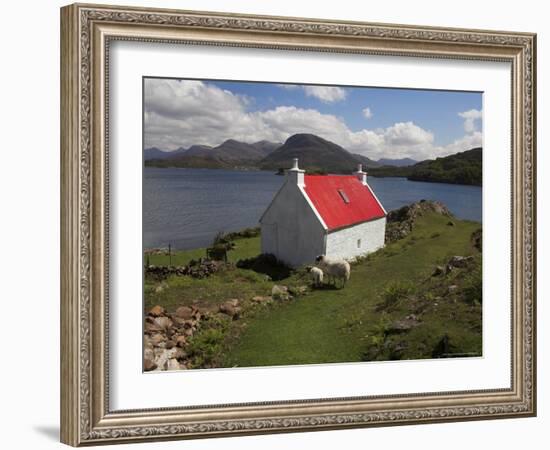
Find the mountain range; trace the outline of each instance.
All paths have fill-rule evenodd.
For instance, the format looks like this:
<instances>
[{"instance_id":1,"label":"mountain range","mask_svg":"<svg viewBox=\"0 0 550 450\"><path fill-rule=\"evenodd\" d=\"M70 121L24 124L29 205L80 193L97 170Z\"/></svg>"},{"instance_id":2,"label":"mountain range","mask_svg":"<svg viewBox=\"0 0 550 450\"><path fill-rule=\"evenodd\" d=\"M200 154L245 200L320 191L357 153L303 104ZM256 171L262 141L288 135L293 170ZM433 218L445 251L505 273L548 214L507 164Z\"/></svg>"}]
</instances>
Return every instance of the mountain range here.
<instances>
[{"instance_id":1,"label":"mountain range","mask_svg":"<svg viewBox=\"0 0 550 450\"><path fill-rule=\"evenodd\" d=\"M296 157L300 159L300 167L312 172L348 173L360 163L366 168L372 168L384 165L402 166L416 161L407 158L396 160L386 159L375 161L363 155L349 152L341 146L313 134L300 133L289 137L283 144L264 140L250 144L230 139L215 147L203 145L193 145L187 149L182 147L169 152L155 147L144 149L145 166L165 167L225 168L229 169L258 168L268 170L276 170L288 168L292 165L292 159Z\"/></svg>"}]
</instances>

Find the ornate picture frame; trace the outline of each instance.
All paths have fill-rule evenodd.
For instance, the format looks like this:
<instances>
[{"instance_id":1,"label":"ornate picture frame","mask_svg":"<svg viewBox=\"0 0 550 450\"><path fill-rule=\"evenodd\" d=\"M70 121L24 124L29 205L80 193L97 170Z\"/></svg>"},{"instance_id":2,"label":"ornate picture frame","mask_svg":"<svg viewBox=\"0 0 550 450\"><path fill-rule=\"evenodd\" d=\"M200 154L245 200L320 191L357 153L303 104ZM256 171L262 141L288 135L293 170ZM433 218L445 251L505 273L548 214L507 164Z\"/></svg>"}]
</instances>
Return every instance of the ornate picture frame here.
<instances>
[{"instance_id":1,"label":"ornate picture frame","mask_svg":"<svg viewBox=\"0 0 550 450\"><path fill-rule=\"evenodd\" d=\"M536 157L536 35L528 33L441 28L218 13L75 4L61 8L61 415L61 441L74 446L159 440L334 429L375 426L534 416L536 412ZM109 304L108 300L109 154L108 68L110 44L117 40L256 48L485 61L503 61L511 64L512 134L511 215L512 219L511 386L506 389L421 393L399 395L282 401L189 407L113 411L109 405Z\"/></svg>"}]
</instances>

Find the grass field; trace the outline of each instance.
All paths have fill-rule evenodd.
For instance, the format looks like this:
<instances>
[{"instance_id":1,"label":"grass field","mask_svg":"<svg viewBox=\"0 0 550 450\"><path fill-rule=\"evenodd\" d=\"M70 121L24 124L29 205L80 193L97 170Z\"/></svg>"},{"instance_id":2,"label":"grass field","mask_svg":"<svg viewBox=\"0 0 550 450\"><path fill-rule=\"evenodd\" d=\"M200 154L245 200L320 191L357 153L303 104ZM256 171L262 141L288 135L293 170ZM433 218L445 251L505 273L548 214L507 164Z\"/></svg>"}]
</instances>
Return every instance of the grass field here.
<instances>
[{"instance_id":1,"label":"grass field","mask_svg":"<svg viewBox=\"0 0 550 450\"><path fill-rule=\"evenodd\" d=\"M329 286L313 289L304 270L293 271L288 278L274 282L262 273L232 267L201 280L183 276L173 276L163 281L145 280L145 309L158 304L171 311L182 305L196 304L214 311L218 305L234 297L245 304L254 296L269 296L274 283L292 287L308 285L307 291L289 301L275 302L248 309L238 321L221 321L214 331L207 328L195 338L197 347L204 346L211 366L219 367L280 365L398 359L428 358L455 353L459 356L481 355L481 293L480 280L481 256L471 243L471 235L480 225L473 222L454 220L454 226L448 226L448 217L432 213L419 218L411 234L352 265L351 278L345 288L339 289ZM439 277L432 277L435 265L443 265L454 255L475 255L470 269L458 270ZM236 249L229 253L230 261L253 257L260 253L259 237L236 240ZM203 249L176 253L172 258L172 265L184 264L205 254ZM157 265L168 264L168 256L150 255L150 263Z\"/></svg>"}]
</instances>

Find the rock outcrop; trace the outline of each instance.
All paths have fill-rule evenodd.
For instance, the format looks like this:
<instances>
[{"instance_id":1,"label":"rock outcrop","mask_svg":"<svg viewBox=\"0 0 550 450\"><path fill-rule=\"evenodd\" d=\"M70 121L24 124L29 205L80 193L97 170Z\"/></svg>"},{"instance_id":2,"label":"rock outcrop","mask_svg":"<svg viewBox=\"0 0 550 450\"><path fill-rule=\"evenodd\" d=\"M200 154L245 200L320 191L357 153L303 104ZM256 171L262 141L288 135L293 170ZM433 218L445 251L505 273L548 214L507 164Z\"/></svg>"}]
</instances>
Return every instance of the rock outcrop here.
<instances>
[{"instance_id":1,"label":"rock outcrop","mask_svg":"<svg viewBox=\"0 0 550 450\"><path fill-rule=\"evenodd\" d=\"M390 243L396 241L405 237L412 232L417 219L427 213L435 213L443 215L452 219L453 215L443 203L436 201L421 200L418 202L404 206L396 210L392 210L387 214L386 233L386 243Z\"/></svg>"}]
</instances>

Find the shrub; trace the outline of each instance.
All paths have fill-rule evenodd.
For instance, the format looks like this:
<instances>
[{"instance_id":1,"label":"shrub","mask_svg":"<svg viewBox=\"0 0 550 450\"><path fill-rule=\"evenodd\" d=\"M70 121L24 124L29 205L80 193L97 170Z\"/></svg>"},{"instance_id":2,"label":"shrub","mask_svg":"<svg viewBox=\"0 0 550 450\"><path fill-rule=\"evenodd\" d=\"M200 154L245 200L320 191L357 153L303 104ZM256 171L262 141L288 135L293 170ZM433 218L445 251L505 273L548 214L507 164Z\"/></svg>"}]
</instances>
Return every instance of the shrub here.
<instances>
[{"instance_id":1,"label":"shrub","mask_svg":"<svg viewBox=\"0 0 550 450\"><path fill-rule=\"evenodd\" d=\"M478 265L473 271L465 280L463 292L464 292L464 301L469 304L482 303L482 274L481 265Z\"/></svg>"},{"instance_id":2,"label":"shrub","mask_svg":"<svg viewBox=\"0 0 550 450\"><path fill-rule=\"evenodd\" d=\"M399 302L401 300L405 298L413 291L413 287L410 283L400 282L391 283L384 288L381 295L383 301L378 307L379 310L390 309L396 306Z\"/></svg>"},{"instance_id":3,"label":"shrub","mask_svg":"<svg viewBox=\"0 0 550 450\"><path fill-rule=\"evenodd\" d=\"M187 349L188 354L191 358L192 365L195 367L199 367L204 368L216 366L216 363L222 352L222 347L224 336L224 330L220 328L208 328L194 336Z\"/></svg>"}]
</instances>

